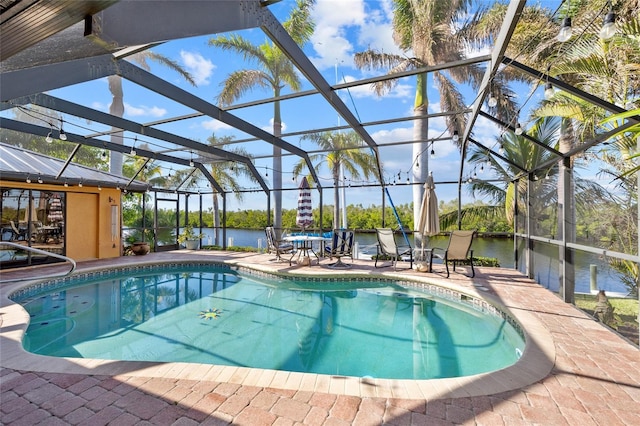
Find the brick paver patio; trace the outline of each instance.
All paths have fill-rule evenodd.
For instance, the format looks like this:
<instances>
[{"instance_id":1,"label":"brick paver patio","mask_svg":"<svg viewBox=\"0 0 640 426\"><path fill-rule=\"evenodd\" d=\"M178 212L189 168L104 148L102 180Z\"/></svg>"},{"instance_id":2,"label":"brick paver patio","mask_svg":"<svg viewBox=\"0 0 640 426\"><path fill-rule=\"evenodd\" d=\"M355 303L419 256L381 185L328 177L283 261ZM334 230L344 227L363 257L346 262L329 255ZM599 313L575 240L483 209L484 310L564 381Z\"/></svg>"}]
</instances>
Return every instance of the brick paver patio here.
<instances>
[{"instance_id":1,"label":"brick paver patio","mask_svg":"<svg viewBox=\"0 0 640 426\"><path fill-rule=\"evenodd\" d=\"M437 274L427 274L411 271L394 273L391 268L374 270L370 262L356 260L352 272L412 276L484 296L497 302L524 324L533 347L512 370L464 380L399 381L395 382L352 380L294 373L274 374L251 369L227 369L214 366L184 366L177 364L145 368L135 363L111 362L105 364L90 360L60 364L60 360L21 352L19 341L28 319L5 297L17 284L3 284L0 311L0 373L1 389L0 422L5 425L67 424L96 425L186 425L209 424L266 425L368 425L391 424L439 425L462 424L495 425L640 425L640 351L615 333L515 271L506 269L479 268L473 281L455 272L448 281ZM145 261L213 259L258 266L265 269L317 275L329 272L322 266L302 267L270 262L266 255L178 251L147 256L81 263L79 270L85 270L106 265ZM2 272L2 280L22 274L25 278L33 276L34 271ZM61 265L38 270L47 274Z\"/></svg>"}]
</instances>

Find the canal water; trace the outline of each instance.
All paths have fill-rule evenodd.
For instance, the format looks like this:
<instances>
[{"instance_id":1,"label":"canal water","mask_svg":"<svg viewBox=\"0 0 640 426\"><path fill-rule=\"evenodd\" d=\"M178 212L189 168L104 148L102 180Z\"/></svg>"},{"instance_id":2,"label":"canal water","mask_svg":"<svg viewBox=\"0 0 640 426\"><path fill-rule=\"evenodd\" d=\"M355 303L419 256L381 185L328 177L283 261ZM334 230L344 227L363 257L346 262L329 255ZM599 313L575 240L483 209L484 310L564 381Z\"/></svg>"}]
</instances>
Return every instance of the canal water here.
<instances>
[{"instance_id":1,"label":"canal water","mask_svg":"<svg viewBox=\"0 0 640 426\"><path fill-rule=\"evenodd\" d=\"M617 272L610 267L606 259L592 253L576 252L575 256L576 292L581 293L589 293L593 287L604 290L609 294L626 295L628 290L621 280ZM501 267L514 268L515 264L513 240L509 238L477 237L473 243L474 256L479 257L497 258ZM558 249L550 245L542 248L535 256L536 272L535 280L550 290L557 291L558 287ZM266 246L264 230L226 229L227 245L249 247L265 250ZM359 257L365 258L376 254L375 246L377 242L375 233L356 233ZM448 236L437 236L430 239L429 246L434 247L447 247ZM205 246L214 244L213 230L206 229L202 231L205 235L202 242ZM402 236L398 235L395 240L402 244ZM415 247L413 238L409 237L411 245ZM523 265L518 265L519 269L523 272Z\"/></svg>"}]
</instances>

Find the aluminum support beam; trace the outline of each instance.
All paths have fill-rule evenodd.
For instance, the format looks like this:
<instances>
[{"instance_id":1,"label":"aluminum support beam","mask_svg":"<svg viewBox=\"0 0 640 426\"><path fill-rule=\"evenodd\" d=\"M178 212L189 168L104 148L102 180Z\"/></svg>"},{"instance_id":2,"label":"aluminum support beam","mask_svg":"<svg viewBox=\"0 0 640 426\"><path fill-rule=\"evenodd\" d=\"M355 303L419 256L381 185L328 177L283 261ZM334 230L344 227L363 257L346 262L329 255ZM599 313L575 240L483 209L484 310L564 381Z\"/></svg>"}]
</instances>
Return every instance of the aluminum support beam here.
<instances>
[{"instance_id":1,"label":"aluminum support beam","mask_svg":"<svg viewBox=\"0 0 640 426\"><path fill-rule=\"evenodd\" d=\"M254 9L253 12L259 15L261 27L272 40L305 76L308 80L337 112L365 142L374 151L378 167L378 174L382 180L381 170L382 170L377 144L333 89L279 22L269 9L261 8L258 10Z\"/></svg>"},{"instance_id":2,"label":"aluminum support beam","mask_svg":"<svg viewBox=\"0 0 640 426\"><path fill-rule=\"evenodd\" d=\"M558 248L558 274L559 296L567 303L574 303L575 283L575 276L574 253L568 246L569 243L575 243L575 221L573 216L575 209L573 205L572 195L574 190L572 183L572 172L570 158L566 158L559 164L558 211L558 237L561 241L561 245Z\"/></svg>"},{"instance_id":3,"label":"aluminum support beam","mask_svg":"<svg viewBox=\"0 0 640 426\"><path fill-rule=\"evenodd\" d=\"M84 58L70 61L6 72L0 74L0 101L5 102L21 97L49 91L55 89L110 76L116 73L115 65L112 54L108 54L88 59Z\"/></svg>"},{"instance_id":4,"label":"aluminum support beam","mask_svg":"<svg viewBox=\"0 0 640 426\"><path fill-rule=\"evenodd\" d=\"M175 1L153 0L138 1L124 0L96 14L89 19L84 32L98 42L117 47L127 47L183 38L254 28L258 26L255 16L246 11L253 7L262 7L260 0L185 0Z\"/></svg>"},{"instance_id":5,"label":"aluminum support beam","mask_svg":"<svg viewBox=\"0 0 640 426\"><path fill-rule=\"evenodd\" d=\"M16 103L25 104L30 103L78 117L84 118L95 122L99 122L112 127L151 137L198 151L206 152L219 158L228 161L233 161L245 164L249 169L264 191L268 192L269 188L253 164L250 158L231 152L207 145L164 131L150 127L106 113L89 108L45 94L39 94L34 96L26 97L15 100Z\"/></svg>"},{"instance_id":6,"label":"aluminum support beam","mask_svg":"<svg viewBox=\"0 0 640 426\"><path fill-rule=\"evenodd\" d=\"M194 160L194 168L191 171L175 188L175 190L180 190L178 189L187 182L193 175L198 168L196 167L195 166L197 164Z\"/></svg>"},{"instance_id":7,"label":"aluminum support beam","mask_svg":"<svg viewBox=\"0 0 640 426\"><path fill-rule=\"evenodd\" d=\"M141 86L160 94L179 103L202 113L266 142L279 147L304 159L316 184L321 187L318 177L307 153L303 150L249 123L186 91L177 87L134 65L125 61L118 61L118 75Z\"/></svg>"},{"instance_id":8,"label":"aluminum support beam","mask_svg":"<svg viewBox=\"0 0 640 426\"><path fill-rule=\"evenodd\" d=\"M200 163L195 163L197 168L205 177L211 184L214 189L224 196L224 189L222 188L204 165Z\"/></svg>"},{"instance_id":9,"label":"aluminum support beam","mask_svg":"<svg viewBox=\"0 0 640 426\"><path fill-rule=\"evenodd\" d=\"M471 65L482 62L485 62L490 59L490 55L485 55L467 59L444 63L431 66L421 67L406 71L394 73L336 84L330 87L334 91L352 88L384 81L402 78L430 72L445 70L458 67ZM320 92L316 89L296 92L265 99L261 99L254 101L234 105L223 108L226 111L274 102L277 101L293 99L317 94Z\"/></svg>"},{"instance_id":10,"label":"aluminum support beam","mask_svg":"<svg viewBox=\"0 0 640 426\"><path fill-rule=\"evenodd\" d=\"M67 168L77 153L78 151L81 146L80 144L76 144L76 145L70 154L55 179L59 179Z\"/></svg>"},{"instance_id":11,"label":"aluminum support beam","mask_svg":"<svg viewBox=\"0 0 640 426\"><path fill-rule=\"evenodd\" d=\"M526 235L525 262L525 272L528 278L534 279L535 265L535 261L534 240L532 240L534 222L531 216L531 207L532 203L531 196L531 191L532 181L527 178L526 193L526 204L525 231ZM516 194L515 200L517 200L518 194ZM517 192L518 185L515 186ZM513 182L517 184L517 181Z\"/></svg>"},{"instance_id":12,"label":"aluminum support beam","mask_svg":"<svg viewBox=\"0 0 640 426\"><path fill-rule=\"evenodd\" d=\"M520 136L524 138L530 142L538 146L560 158L564 157L562 153L551 147L543 143L532 137L525 132L523 132ZM510 124L506 123L499 119L483 111L479 111L479 115L480 115L490 120L506 129L510 131L515 132L515 127Z\"/></svg>"},{"instance_id":13,"label":"aluminum support beam","mask_svg":"<svg viewBox=\"0 0 640 426\"><path fill-rule=\"evenodd\" d=\"M426 118L452 116L470 113L470 109L463 110L444 112L394 118L360 123L365 127L411 121ZM280 137L286 137L340 130L349 130L351 127L347 125L333 126L322 128L318 128L301 131L281 133ZM204 116L202 113L192 113L183 115L171 117L141 124L148 127L170 123L196 118ZM118 130L107 130L109 131L98 132L88 136L95 137L112 134L118 132ZM235 139L228 144L232 144L248 142L259 140L256 138L246 138L244 139ZM232 110L236 108L220 108L226 111ZM379 146L389 146L389 144L377 144Z\"/></svg>"},{"instance_id":14,"label":"aluminum support beam","mask_svg":"<svg viewBox=\"0 0 640 426\"><path fill-rule=\"evenodd\" d=\"M125 153L129 153L130 147L101 140L90 138L86 138L82 135L66 132L68 142L87 145L98 148ZM44 127L0 117L0 127L7 129L39 136L44 138L50 131L50 127ZM190 167L190 160L180 158L158 153L140 148L136 148L139 155L144 157ZM216 188L222 192L222 188L216 183Z\"/></svg>"},{"instance_id":15,"label":"aluminum support beam","mask_svg":"<svg viewBox=\"0 0 640 426\"><path fill-rule=\"evenodd\" d=\"M472 107L472 111L462 135L462 141L461 160L459 178L458 199L461 200L461 186L464 169L467 146L467 142L477 119L492 80L502 62L508 44L514 31L522 11L526 3L526 0L511 0L508 7L500 30L495 42L491 57L490 63L486 70L480 86L478 95Z\"/></svg>"},{"instance_id":16,"label":"aluminum support beam","mask_svg":"<svg viewBox=\"0 0 640 426\"><path fill-rule=\"evenodd\" d=\"M139 168L136 172L131 178L128 183L129 186L145 168L148 164L150 162L150 158L146 158L144 162Z\"/></svg>"},{"instance_id":17,"label":"aluminum support beam","mask_svg":"<svg viewBox=\"0 0 640 426\"><path fill-rule=\"evenodd\" d=\"M572 157L585 151L593 146L603 142L613 137L617 134L629 128L638 125L630 120L628 122L614 129L594 137L591 141L586 142L570 150L562 156L569 158ZM532 172L551 167L557 163L558 159L552 159L540 164L534 169L529 172Z\"/></svg>"},{"instance_id":18,"label":"aluminum support beam","mask_svg":"<svg viewBox=\"0 0 640 426\"><path fill-rule=\"evenodd\" d=\"M551 83L553 86L563 90L572 95L615 114L627 112L627 110L593 95L550 76L509 58L505 56L502 60L505 65L512 66L524 72L534 78L542 81ZM636 123L640 122L640 117L636 116L632 117L627 118Z\"/></svg>"}]
</instances>

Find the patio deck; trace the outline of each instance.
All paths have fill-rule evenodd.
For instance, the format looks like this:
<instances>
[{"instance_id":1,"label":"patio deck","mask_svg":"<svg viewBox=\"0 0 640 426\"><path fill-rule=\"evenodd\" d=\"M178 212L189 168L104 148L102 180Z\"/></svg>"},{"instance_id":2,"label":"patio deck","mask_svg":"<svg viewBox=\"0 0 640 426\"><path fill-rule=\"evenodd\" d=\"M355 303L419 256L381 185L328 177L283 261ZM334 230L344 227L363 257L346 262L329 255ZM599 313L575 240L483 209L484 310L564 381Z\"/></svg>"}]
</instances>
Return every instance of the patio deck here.
<instances>
[{"instance_id":1,"label":"patio deck","mask_svg":"<svg viewBox=\"0 0 640 426\"><path fill-rule=\"evenodd\" d=\"M371 261L356 260L349 273L413 278L481 296L499 305L519 321L530 338L522 359L514 366L500 371L468 378L419 381L375 380L180 363L161 364L49 358L24 352L19 342L29 319L23 310L6 299L7 293L24 284L3 284L0 288L0 378L1 382L0 409L2 424L118 424L228 424L253 425L328 424L332 425L423 424L451 424L640 425L640 351L616 334L514 270L494 268L477 268L474 280L457 273L445 280L442 275L387 268L375 269ZM79 263L79 271L133 263L151 263L167 260L175 261L206 260L224 261L270 271L318 275L344 273L326 268L327 259L318 266L289 266L288 262L270 262L273 256L252 254L182 250L178 251ZM32 278L34 270L2 271L2 280L18 277ZM68 265L38 267L38 272L47 275ZM445 268L437 265L437 273Z\"/></svg>"}]
</instances>

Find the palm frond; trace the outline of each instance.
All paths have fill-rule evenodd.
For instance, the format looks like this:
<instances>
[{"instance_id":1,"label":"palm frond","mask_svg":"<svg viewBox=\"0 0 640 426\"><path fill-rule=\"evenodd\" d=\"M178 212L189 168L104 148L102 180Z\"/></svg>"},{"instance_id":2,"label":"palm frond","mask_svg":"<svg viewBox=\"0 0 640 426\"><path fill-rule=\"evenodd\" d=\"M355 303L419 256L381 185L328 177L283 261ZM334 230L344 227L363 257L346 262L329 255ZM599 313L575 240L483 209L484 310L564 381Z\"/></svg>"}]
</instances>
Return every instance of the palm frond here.
<instances>
[{"instance_id":1,"label":"palm frond","mask_svg":"<svg viewBox=\"0 0 640 426\"><path fill-rule=\"evenodd\" d=\"M464 228L464 224L476 221L504 217L504 211L502 206L482 205L484 206L470 206L460 210L460 222ZM453 211L439 215L440 223L440 227L442 231L458 229L458 211Z\"/></svg>"},{"instance_id":2,"label":"palm frond","mask_svg":"<svg viewBox=\"0 0 640 426\"><path fill-rule=\"evenodd\" d=\"M189 72L184 69L178 62L167 57L159 54L152 51L145 51L141 52L148 56L152 60L161 64L178 73L188 82L192 85L197 86L194 79Z\"/></svg>"},{"instance_id":3,"label":"palm frond","mask_svg":"<svg viewBox=\"0 0 640 426\"><path fill-rule=\"evenodd\" d=\"M311 18L312 9L315 4L315 0L296 0L296 7L292 8L290 15L283 24L283 26L295 42L299 45L301 45L308 41L312 35L315 28L315 23Z\"/></svg>"},{"instance_id":4,"label":"palm frond","mask_svg":"<svg viewBox=\"0 0 640 426\"><path fill-rule=\"evenodd\" d=\"M259 63L263 63L267 62L263 52L259 46L253 44L248 40L237 34L232 34L228 36L220 35L216 37L209 39L208 44L214 47L218 47L226 51L234 51L237 53L242 55L245 61L256 61Z\"/></svg>"},{"instance_id":5,"label":"palm frond","mask_svg":"<svg viewBox=\"0 0 640 426\"><path fill-rule=\"evenodd\" d=\"M360 69L369 70L385 68L386 69L392 69L407 59L399 55L385 53L374 49L370 49L363 52L359 52L354 55L354 64Z\"/></svg>"},{"instance_id":6,"label":"palm frond","mask_svg":"<svg viewBox=\"0 0 640 426\"><path fill-rule=\"evenodd\" d=\"M256 86L264 88L272 87L272 81L268 75L260 70L239 70L231 73L223 83L223 87L221 92L218 97L218 102L222 105L230 105Z\"/></svg>"}]
</instances>

